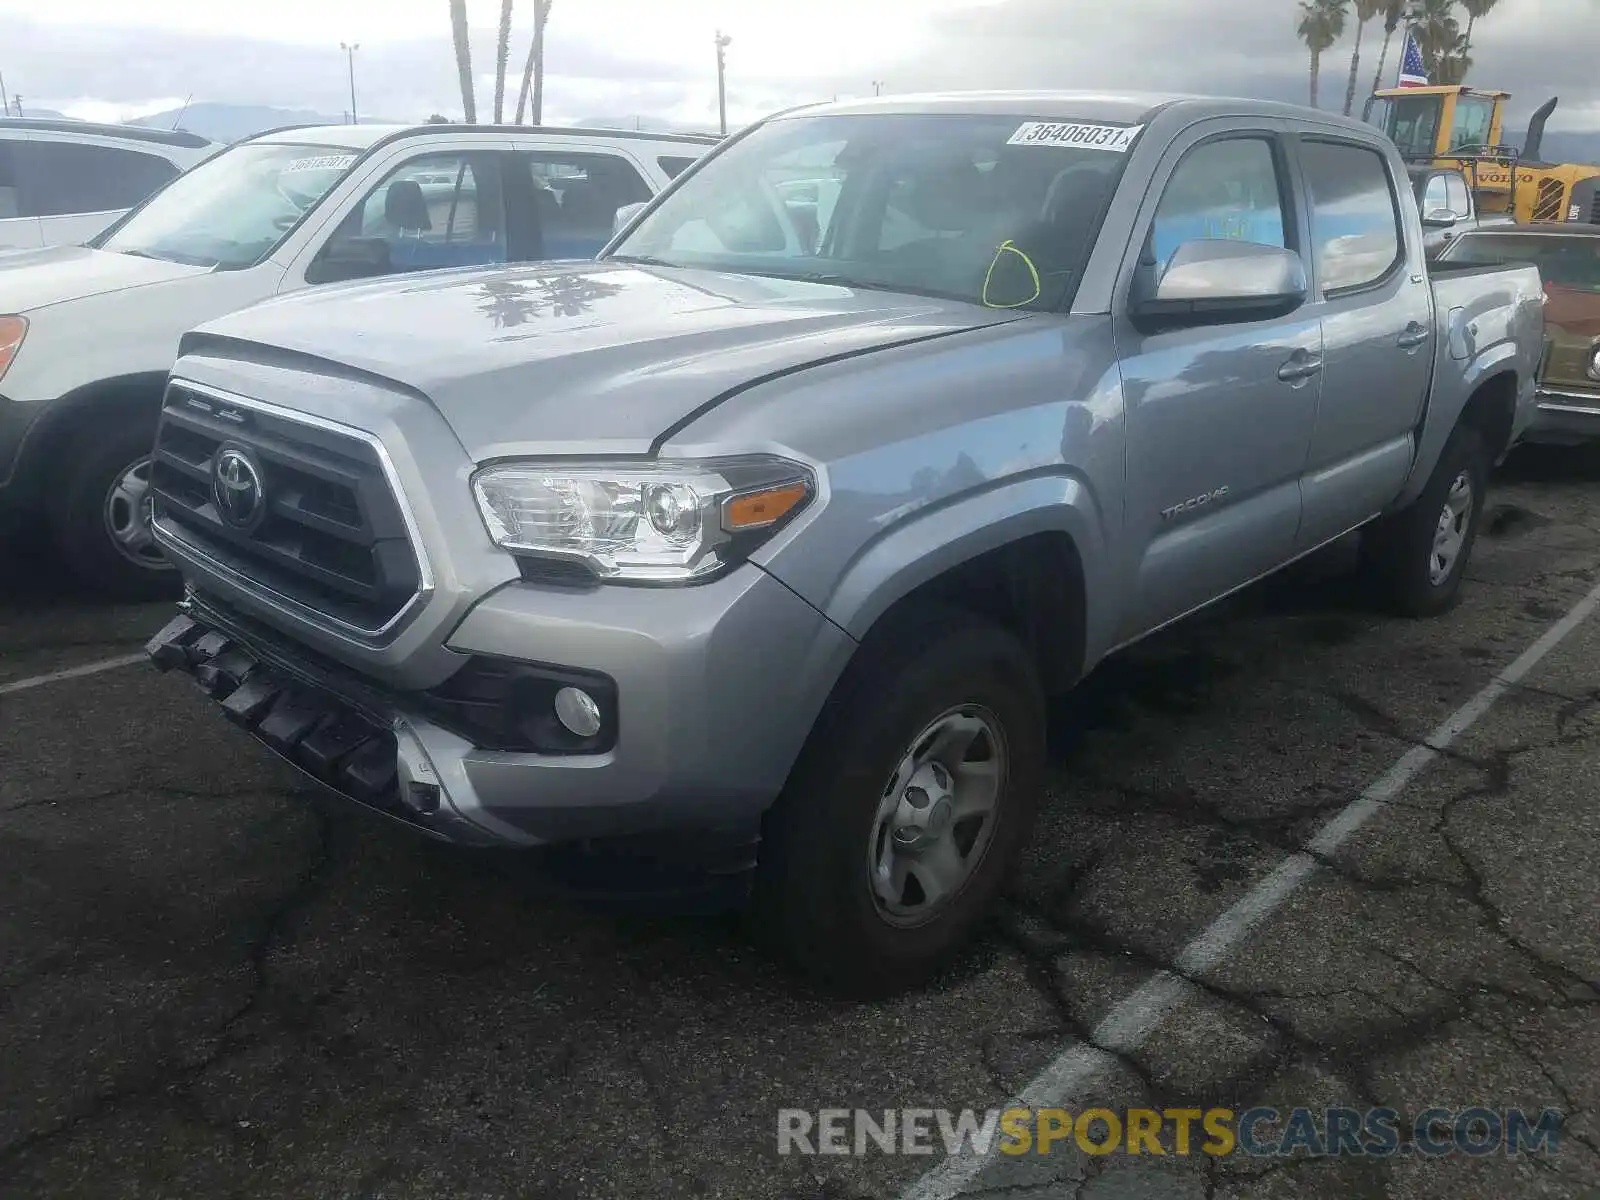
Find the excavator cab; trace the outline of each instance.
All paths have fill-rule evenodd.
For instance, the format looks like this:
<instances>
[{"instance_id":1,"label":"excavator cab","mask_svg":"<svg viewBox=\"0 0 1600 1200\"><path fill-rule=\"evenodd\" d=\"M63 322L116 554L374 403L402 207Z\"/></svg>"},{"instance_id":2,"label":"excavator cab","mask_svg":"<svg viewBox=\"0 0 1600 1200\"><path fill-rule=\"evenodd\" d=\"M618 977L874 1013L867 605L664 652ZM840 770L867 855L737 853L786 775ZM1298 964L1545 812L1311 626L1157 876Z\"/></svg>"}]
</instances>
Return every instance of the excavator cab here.
<instances>
[{"instance_id":1,"label":"excavator cab","mask_svg":"<svg viewBox=\"0 0 1600 1200\"><path fill-rule=\"evenodd\" d=\"M1504 104L1510 93L1475 89L1463 85L1388 88L1373 93L1385 106L1379 122L1387 135L1395 142L1408 162L1425 162L1450 156L1455 152L1479 153L1491 149L1511 151L1502 145Z\"/></svg>"}]
</instances>

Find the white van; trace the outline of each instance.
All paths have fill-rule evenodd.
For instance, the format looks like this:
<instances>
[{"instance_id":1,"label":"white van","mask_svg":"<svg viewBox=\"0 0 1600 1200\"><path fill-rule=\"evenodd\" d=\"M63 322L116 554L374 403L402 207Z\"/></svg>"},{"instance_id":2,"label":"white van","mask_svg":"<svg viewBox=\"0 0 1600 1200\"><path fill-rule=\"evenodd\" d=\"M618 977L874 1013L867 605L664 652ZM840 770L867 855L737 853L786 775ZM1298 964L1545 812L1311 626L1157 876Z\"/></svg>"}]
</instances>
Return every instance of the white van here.
<instances>
[{"instance_id":1,"label":"white van","mask_svg":"<svg viewBox=\"0 0 1600 1200\"><path fill-rule=\"evenodd\" d=\"M0 118L0 251L83 243L187 169L225 148L223 144L187 132L64 120Z\"/></svg>"},{"instance_id":2,"label":"white van","mask_svg":"<svg viewBox=\"0 0 1600 1200\"><path fill-rule=\"evenodd\" d=\"M188 172L84 245L0 255L0 523L42 520L67 565L99 592L129 598L162 594L176 578L149 533L146 498L150 455L165 382L183 333L206 321L307 286L431 269L591 258L611 239L618 210L651 199L687 166L715 147L719 138L595 129L429 124L418 126L336 125L277 130L235 144ZM514 287L485 299L499 306L507 325L535 321L541 304L583 303L582 297L529 295Z\"/></svg>"}]
</instances>

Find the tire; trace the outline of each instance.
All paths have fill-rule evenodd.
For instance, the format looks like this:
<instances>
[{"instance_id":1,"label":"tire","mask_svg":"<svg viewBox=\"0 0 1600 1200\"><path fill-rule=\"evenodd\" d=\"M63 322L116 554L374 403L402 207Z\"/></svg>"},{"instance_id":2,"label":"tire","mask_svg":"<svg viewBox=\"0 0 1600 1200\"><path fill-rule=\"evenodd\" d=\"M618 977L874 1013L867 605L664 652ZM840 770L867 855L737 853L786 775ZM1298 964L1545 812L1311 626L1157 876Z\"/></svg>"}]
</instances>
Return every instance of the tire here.
<instances>
[{"instance_id":1,"label":"tire","mask_svg":"<svg viewBox=\"0 0 1600 1200\"><path fill-rule=\"evenodd\" d=\"M1460 424L1452 432L1421 495L1405 509L1381 519L1364 533L1361 548L1364 571L1387 607L1406 617L1433 617L1449 611L1459 600L1464 572L1476 540L1485 506L1489 468L1488 455L1479 431ZM1448 512L1458 531L1447 570L1436 557ZM1464 486L1466 509L1459 517L1452 506L1461 504Z\"/></svg>"},{"instance_id":2,"label":"tire","mask_svg":"<svg viewBox=\"0 0 1600 1200\"><path fill-rule=\"evenodd\" d=\"M131 521L137 519L150 537L142 514L135 517L136 500L126 488L113 500L113 488L143 462L146 482L155 431L153 416L123 412L111 417L90 435L77 438L64 450L65 475L46 498L46 512L55 548L65 566L85 587L114 600L135 601L161 599L176 595L182 586L179 574L150 541L148 552L138 556L113 536L113 526L120 520L122 528L132 530Z\"/></svg>"},{"instance_id":3,"label":"tire","mask_svg":"<svg viewBox=\"0 0 1600 1200\"><path fill-rule=\"evenodd\" d=\"M999 891L1034 818L1041 790L1045 750L1045 701L1033 664L1019 640L993 623L941 605L909 612L865 642L835 689L777 803L769 811L756 878L754 910L760 931L800 970L825 989L860 997L889 994L927 981L961 950ZM882 818L879 805L894 792L904 797L914 788L896 773L920 735L941 720L952 745L979 724L986 728L968 747L969 755L1000 762L992 814L986 821L936 816L941 804L978 795L976 774L943 772L953 791L939 791L937 768L925 767L921 834L903 825L899 833L928 839L912 853L895 843L891 861L906 864L898 903L879 894L872 884L895 822L914 809L897 800L892 817ZM968 873L933 907L921 882L936 864L950 865L948 838ZM884 887L894 893L896 870L892 865ZM920 892L924 912L913 912Z\"/></svg>"}]
</instances>

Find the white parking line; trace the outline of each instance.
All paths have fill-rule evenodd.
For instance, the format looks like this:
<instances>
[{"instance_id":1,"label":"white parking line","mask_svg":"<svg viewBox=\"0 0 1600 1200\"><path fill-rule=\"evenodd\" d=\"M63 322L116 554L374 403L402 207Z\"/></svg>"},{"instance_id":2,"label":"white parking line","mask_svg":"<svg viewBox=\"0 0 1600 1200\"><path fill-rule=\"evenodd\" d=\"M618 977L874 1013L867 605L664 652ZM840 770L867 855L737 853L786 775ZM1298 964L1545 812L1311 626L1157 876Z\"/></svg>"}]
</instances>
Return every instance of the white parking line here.
<instances>
[{"instance_id":1,"label":"white parking line","mask_svg":"<svg viewBox=\"0 0 1600 1200\"><path fill-rule=\"evenodd\" d=\"M1092 1031L1089 1044L1079 1044L1061 1053L1005 1107L1061 1107L1116 1063L1116 1056L1137 1052L1172 1011L1199 991L1183 977L1202 974L1224 959L1251 931L1283 905L1290 895L1315 872L1318 857L1327 857L1416 778L1444 750L1486 714L1506 690L1517 683L1600 606L1600 589L1598 585L1465 704L1322 827L1301 852L1295 853L1189 942L1175 959L1176 972L1160 971L1117 1005ZM968 1150L948 1157L912 1184L901 1200L950 1200L975 1178L998 1151L999 1139L994 1139L986 1155Z\"/></svg>"},{"instance_id":2,"label":"white parking line","mask_svg":"<svg viewBox=\"0 0 1600 1200\"><path fill-rule=\"evenodd\" d=\"M76 678L148 661L146 654L138 653L116 657L58 671L8 682L0 682L0 695L24 691L51 683Z\"/></svg>"}]
</instances>

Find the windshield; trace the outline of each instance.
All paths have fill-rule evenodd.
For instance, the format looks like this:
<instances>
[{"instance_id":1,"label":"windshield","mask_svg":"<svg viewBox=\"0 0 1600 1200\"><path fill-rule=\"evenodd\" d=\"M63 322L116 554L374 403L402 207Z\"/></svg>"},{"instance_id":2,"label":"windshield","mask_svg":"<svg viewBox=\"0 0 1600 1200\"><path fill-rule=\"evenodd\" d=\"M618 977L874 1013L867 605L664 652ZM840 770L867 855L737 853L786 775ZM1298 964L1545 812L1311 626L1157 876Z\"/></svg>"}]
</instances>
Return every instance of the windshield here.
<instances>
[{"instance_id":1,"label":"windshield","mask_svg":"<svg viewBox=\"0 0 1600 1200\"><path fill-rule=\"evenodd\" d=\"M225 151L174 180L121 223L90 243L103 250L225 270L249 267L263 260L305 213L327 194L358 158L356 151L324 146L272 143L248 143Z\"/></svg>"},{"instance_id":2,"label":"windshield","mask_svg":"<svg viewBox=\"0 0 1600 1200\"><path fill-rule=\"evenodd\" d=\"M620 243L608 257L938 296L998 307L1044 310L1058 307L1074 288L1137 130L1122 126L1036 121L1010 116L875 114L785 118L766 124L710 159Z\"/></svg>"},{"instance_id":3,"label":"windshield","mask_svg":"<svg viewBox=\"0 0 1600 1200\"><path fill-rule=\"evenodd\" d=\"M1471 234L1457 240L1446 257L1453 262L1489 264L1502 264L1510 262L1530 262L1537 266L1544 281L1571 289L1600 293L1600 236L1582 236L1566 237L1540 234L1504 235Z\"/></svg>"}]
</instances>

